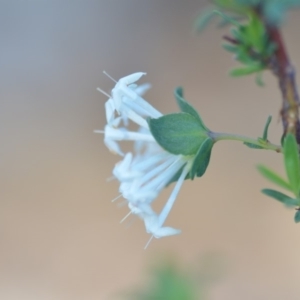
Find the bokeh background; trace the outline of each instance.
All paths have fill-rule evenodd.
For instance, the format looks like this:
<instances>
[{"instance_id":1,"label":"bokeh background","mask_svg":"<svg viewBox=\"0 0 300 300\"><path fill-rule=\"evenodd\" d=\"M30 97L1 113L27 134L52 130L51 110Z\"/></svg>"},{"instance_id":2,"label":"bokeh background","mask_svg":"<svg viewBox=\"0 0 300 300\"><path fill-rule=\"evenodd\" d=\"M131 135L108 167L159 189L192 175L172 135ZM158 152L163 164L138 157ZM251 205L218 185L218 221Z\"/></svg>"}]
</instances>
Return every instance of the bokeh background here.
<instances>
[{"instance_id":1,"label":"bokeh background","mask_svg":"<svg viewBox=\"0 0 300 300\"><path fill-rule=\"evenodd\" d=\"M186 97L200 112L205 122L212 130L237 133L255 137L261 134L267 115L272 114L274 118L270 131L270 139L278 144L281 133L281 124L277 120L281 101L276 80L269 74L265 75L266 88L258 88L253 78L231 79L226 74L235 64L230 55L221 49L221 37L226 31L211 26L198 37L193 31L193 24L197 16L207 5L203 0L159 0L0 0L0 166L0 299L79 300L108 299L140 282L147 266L161 254L175 257L183 264L195 264L209 253L215 253L225 261L226 269L220 279L210 289L210 299L234 300L299 299L300 258L300 227L293 222L293 212L259 193L261 188L271 186L256 171L255 164L263 163L283 172L281 157L275 153L253 150L234 142L221 142L215 146L210 166L204 177L193 182L186 182L166 223L184 231L181 235L153 241L145 252L143 248L148 239L141 221L137 220L131 227L118 223L129 210L109 201L118 195L118 183L106 181L119 158L111 154L104 146L102 136L93 133L93 129L101 129L105 126L104 103L107 98L95 90L98 86L109 92L115 84L101 72L105 70L117 79L137 71L148 72L143 82L151 82L153 87L145 97L163 113L178 111L173 96L173 89L179 85L184 86ZM300 67L300 45L298 40L299 14L295 11L285 25L284 32L291 56L296 67ZM172 188L168 188L157 201L162 205Z\"/></svg>"}]
</instances>

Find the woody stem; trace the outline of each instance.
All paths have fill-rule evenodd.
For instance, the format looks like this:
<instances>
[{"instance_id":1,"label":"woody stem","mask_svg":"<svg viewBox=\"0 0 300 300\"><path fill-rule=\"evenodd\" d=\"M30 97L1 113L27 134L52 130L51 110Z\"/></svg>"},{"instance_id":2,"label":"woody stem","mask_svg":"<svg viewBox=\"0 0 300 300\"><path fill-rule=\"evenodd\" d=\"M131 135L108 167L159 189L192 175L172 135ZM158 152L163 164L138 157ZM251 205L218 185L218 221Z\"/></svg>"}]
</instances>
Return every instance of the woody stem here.
<instances>
[{"instance_id":1,"label":"woody stem","mask_svg":"<svg viewBox=\"0 0 300 300\"><path fill-rule=\"evenodd\" d=\"M270 67L274 74L278 79L278 81L282 96L282 107L280 112L281 114L283 126L283 137L288 133L292 133L296 138L299 145L300 143L300 132L299 109L300 102L296 84L295 76L295 71L289 59L282 36L280 30L274 25L269 23L262 17L265 25L270 42L275 44L277 47L272 58Z\"/></svg>"}]
</instances>

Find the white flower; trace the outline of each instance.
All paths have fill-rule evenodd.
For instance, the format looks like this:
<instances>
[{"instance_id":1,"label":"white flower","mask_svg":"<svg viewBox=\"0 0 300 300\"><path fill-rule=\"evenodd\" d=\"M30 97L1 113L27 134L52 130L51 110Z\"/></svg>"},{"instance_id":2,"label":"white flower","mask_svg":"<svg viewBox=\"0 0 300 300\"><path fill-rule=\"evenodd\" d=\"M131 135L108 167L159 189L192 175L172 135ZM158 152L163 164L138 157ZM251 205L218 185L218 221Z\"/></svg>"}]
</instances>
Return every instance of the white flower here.
<instances>
[{"instance_id":1,"label":"white flower","mask_svg":"<svg viewBox=\"0 0 300 300\"><path fill-rule=\"evenodd\" d=\"M139 87L133 83L139 80L145 73L139 72L125 77L119 80L113 89L111 95L105 105L107 122L104 131L96 131L104 134L104 141L107 147L112 151L124 157L121 161L117 163L113 171L114 177L119 180L120 184L119 191L126 200L131 214L135 214L143 220L145 225L146 231L152 235L152 237L158 238L172 235L180 233L180 230L163 226L170 211L175 201L181 187L191 167L192 159L190 156L176 155L168 152L159 146L150 132L146 117L158 118L163 115L140 96L150 87L145 85ZM161 212L158 214L153 211L150 204L156 199L159 194L173 179L181 170L181 173L170 196ZM134 150L124 155L119 145L119 141L134 141ZM139 126L138 131L130 131L127 127L129 124L128 119Z\"/></svg>"}]
</instances>

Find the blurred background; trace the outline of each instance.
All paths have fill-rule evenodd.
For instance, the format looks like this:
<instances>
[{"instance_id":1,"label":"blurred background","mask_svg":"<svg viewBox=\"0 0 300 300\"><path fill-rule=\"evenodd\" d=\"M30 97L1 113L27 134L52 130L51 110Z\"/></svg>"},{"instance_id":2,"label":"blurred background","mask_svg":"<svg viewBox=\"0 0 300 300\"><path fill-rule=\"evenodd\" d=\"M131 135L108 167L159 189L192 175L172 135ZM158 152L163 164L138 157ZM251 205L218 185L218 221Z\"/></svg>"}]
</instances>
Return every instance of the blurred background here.
<instances>
[{"instance_id":1,"label":"blurred background","mask_svg":"<svg viewBox=\"0 0 300 300\"><path fill-rule=\"evenodd\" d=\"M207 126L213 130L236 133L258 137L269 114L274 115L270 130L270 140L279 144L282 128L278 118L281 100L276 81L269 73L264 76L266 87L257 87L253 77L230 79L226 74L235 64L230 55L220 48L221 38L227 29L217 30L213 24L198 37L193 30L195 18L207 7L204 0L165 0L161 1L131 0L0 0L0 138L0 299L79 300L108 299L140 282L147 267L157 257L163 255L174 257L184 265L195 265L210 253L215 253L225 261L226 269L221 278L210 289L210 299L234 300L299 299L300 258L300 227L293 222L293 213L259 192L262 187L272 187L256 171L255 164L263 163L283 172L281 157L275 153L253 150L234 142L221 142L214 147L210 166L204 177L193 182L185 182L166 224L182 229L182 235L152 241L147 250L142 250L149 237L145 232L143 223L137 219L131 227L118 223L129 211L110 201L118 195L118 182L107 183L114 165L120 159L105 148L102 135L93 134L93 130L103 128L105 124L104 104L107 98L95 90L99 87L110 92L115 84L101 72L105 70L117 79L140 70L149 74L140 82L149 82L154 86L144 97L164 113L178 111L173 95L174 88L179 85L184 86L186 97L200 112ZM300 68L300 44L298 40L299 13L294 12L284 27L284 35L295 66ZM157 201L163 205L173 187L164 192Z\"/></svg>"}]
</instances>

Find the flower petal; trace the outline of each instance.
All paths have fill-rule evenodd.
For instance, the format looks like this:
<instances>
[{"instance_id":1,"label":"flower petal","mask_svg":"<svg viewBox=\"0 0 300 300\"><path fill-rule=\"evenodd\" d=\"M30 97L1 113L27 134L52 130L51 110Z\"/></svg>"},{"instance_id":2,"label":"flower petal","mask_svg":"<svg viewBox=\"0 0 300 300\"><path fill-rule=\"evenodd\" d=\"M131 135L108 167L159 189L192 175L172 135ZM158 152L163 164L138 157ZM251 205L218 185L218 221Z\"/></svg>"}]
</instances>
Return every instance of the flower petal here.
<instances>
[{"instance_id":1,"label":"flower petal","mask_svg":"<svg viewBox=\"0 0 300 300\"><path fill-rule=\"evenodd\" d=\"M152 234L155 238L159 238L174 235L179 234L182 232L178 229L177 229L170 227L162 227L160 223L159 216L156 215L158 214L151 214L153 215L145 216L144 219L145 225L147 233L148 233Z\"/></svg>"},{"instance_id":2,"label":"flower petal","mask_svg":"<svg viewBox=\"0 0 300 300\"><path fill-rule=\"evenodd\" d=\"M112 98L111 98L107 100L105 104L106 118L108 124L110 124L114 119L115 106L114 102Z\"/></svg>"},{"instance_id":3,"label":"flower petal","mask_svg":"<svg viewBox=\"0 0 300 300\"><path fill-rule=\"evenodd\" d=\"M105 144L108 149L112 152L116 154L119 154L120 156L124 156L124 154L121 149L118 143L111 139L107 138L105 138L104 141Z\"/></svg>"}]
</instances>

